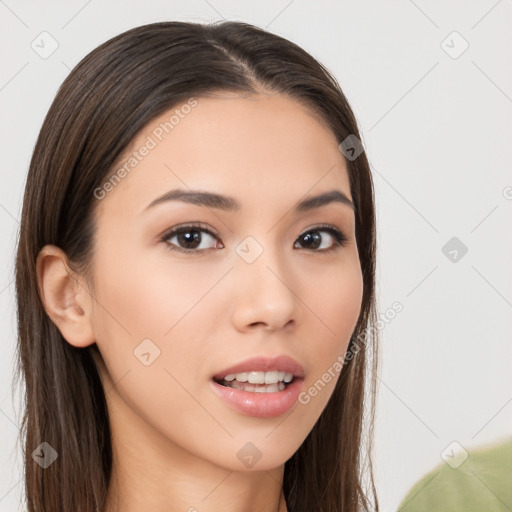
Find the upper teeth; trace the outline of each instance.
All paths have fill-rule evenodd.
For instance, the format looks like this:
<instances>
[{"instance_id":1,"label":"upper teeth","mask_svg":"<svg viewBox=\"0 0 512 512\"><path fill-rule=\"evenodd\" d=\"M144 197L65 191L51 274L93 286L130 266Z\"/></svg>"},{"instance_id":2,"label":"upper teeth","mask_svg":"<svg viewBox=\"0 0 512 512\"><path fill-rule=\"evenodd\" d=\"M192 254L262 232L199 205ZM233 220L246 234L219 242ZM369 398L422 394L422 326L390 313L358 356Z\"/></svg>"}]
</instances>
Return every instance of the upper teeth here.
<instances>
[{"instance_id":1,"label":"upper teeth","mask_svg":"<svg viewBox=\"0 0 512 512\"><path fill-rule=\"evenodd\" d=\"M273 384L284 381L286 383L293 381L293 374L280 371L271 371L267 372L255 371L250 372L245 372L234 374L229 374L224 377L224 380L231 381L236 380L240 382L247 382L255 384Z\"/></svg>"}]
</instances>

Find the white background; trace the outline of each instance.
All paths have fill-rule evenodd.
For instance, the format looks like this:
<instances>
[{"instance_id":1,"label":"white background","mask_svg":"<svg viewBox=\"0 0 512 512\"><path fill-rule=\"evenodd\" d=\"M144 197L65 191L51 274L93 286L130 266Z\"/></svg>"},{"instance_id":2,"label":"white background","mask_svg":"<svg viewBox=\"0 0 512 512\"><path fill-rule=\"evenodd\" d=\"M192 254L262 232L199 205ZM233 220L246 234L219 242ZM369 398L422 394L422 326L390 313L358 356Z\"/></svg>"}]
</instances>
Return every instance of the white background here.
<instances>
[{"instance_id":1,"label":"white background","mask_svg":"<svg viewBox=\"0 0 512 512\"><path fill-rule=\"evenodd\" d=\"M512 179L510 167L512 83L511 70L511 4L510 0L455 1L428 1L423 0L310 2L304 0L266 1L84 1L47 2L0 0L0 120L1 138L0 227L2 240L0 286L1 341L0 382L0 512L18 511L22 490L20 452L16 444L18 417L10 392L16 339L13 261L24 183L33 146L42 122L58 88L73 66L98 44L134 26L162 20L207 21L223 18L250 22L292 40L323 62L339 80L358 118L374 174L378 220L378 297L382 313L398 300L404 309L381 330L382 353L375 449L376 478L383 512L394 511L408 490L424 474L442 462L441 451L454 440L468 449L509 437L512 416L511 355L511 237ZM42 59L30 46L43 30L49 32L60 46L48 59ZM440 250L454 236L462 241L469 251L455 263Z\"/></svg>"}]
</instances>

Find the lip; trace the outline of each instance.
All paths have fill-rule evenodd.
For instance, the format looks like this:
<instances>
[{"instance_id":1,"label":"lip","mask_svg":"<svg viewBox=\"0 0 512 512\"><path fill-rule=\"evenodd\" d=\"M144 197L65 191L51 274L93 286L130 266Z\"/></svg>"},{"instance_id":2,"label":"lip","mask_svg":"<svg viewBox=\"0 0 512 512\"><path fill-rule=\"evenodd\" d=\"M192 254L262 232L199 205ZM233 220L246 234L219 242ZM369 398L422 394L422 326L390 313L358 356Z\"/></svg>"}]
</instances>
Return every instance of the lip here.
<instances>
[{"instance_id":1,"label":"lip","mask_svg":"<svg viewBox=\"0 0 512 512\"><path fill-rule=\"evenodd\" d=\"M303 389L304 383L304 378L295 378L284 390L272 393L258 393L239 390L221 385L212 379L210 383L214 392L221 398L231 407L241 413L250 416L262 418L270 418L282 415L291 409L297 402L299 396Z\"/></svg>"},{"instance_id":2,"label":"lip","mask_svg":"<svg viewBox=\"0 0 512 512\"><path fill-rule=\"evenodd\" d=\"M252 371L273 371L278 370L293 374L296 378L304 379L304 369L299 363L289 356L283 355L274 357L260 356L250 358L225 369L215 374L212 378L219 380L223 379L226 375Z\"/></svg>"},{"instance_id":3,"label":"lip","mask_svg":"<svg viewBox=\"0 0 512 512\"><path fill-rule=\"evenodd\" d=\"M276 417L287 412L295 405L304 385L304 368L296 361L287 355L282 355L275 357L260 356L250 358L225 369L213 376L210 381L213 391L231 407L239 412L253 417L266 418ZM258 393L240 390L225 386L215 381L223 379L226 375L252 371L274 371L278 370L293 374L294 378L282 391L270 393Z\"/></svg>"}]
</instances>

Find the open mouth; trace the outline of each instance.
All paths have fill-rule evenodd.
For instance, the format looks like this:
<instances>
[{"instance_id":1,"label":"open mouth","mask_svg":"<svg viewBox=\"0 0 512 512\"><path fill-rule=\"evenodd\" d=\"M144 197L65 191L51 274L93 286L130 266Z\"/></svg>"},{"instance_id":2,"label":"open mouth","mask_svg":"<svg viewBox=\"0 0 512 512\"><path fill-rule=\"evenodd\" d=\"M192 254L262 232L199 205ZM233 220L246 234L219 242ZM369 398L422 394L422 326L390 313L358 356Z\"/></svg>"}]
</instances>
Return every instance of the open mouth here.
<instances>
[{"instance_id":1,"label":"open mouth","mask_svg":"<svg viewBox=\"0 0 512 512\"><path fill-rule=\"evenodd\" d=\"M259 356L245 361L220 371L211 377L212 391L223 400L232 408L245 415L261 418L271 418L279 416L290 410L297 402L298 398L304 387L305 374L302 366L291 358L286 356L281 356L272 358Z\"/></svg>"},{"instance_id":2,"label":"open mouth","mask_svg":"<svg viewBox=\"0 0 512 512\"><path fill-rule=\"evenodd\" d=\"M223 378L213 378L214 382L223 386L243 391L258 393L277 393L284 390L298 378L292 374L282 371L272 371L268 372L244 372L237 374L233 374L227 375Z\"/></svg>"}]
</instances>

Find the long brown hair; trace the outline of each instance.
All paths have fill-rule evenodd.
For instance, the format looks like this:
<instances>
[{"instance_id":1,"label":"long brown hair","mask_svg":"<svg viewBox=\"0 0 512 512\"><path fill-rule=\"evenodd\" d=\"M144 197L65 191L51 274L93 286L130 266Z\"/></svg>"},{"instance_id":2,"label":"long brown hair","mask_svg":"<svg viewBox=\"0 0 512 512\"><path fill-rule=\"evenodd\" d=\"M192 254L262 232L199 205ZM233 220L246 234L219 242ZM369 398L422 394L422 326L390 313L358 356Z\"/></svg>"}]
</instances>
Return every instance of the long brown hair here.
<instances>
[{"instance_id":1,"label":"long brown hair","mask_svg":"<svg viewBox=\"0 0 512 512\"><path fill-rule=\"evenodd\" d=\"M71 72L58 91L43 124L34 149L26 183L16 263L16 283L18 326L18 373L24 380L24 407L21 434L23 441L25 487L28 512L91 512L104 510L112 466L112 453L108 412L99 373L90 347L79 349L67 343L44 309L38 292L35 261L43 245L55 244L66 253L73 270L87 272L94 241L94 191L107 179L119 155L149 121L186 99L220 91L257 93L263 90L292 97L322 117L341 144L350 134L360 139L356 119L335 77L320 63L293 42L246 23L229 21L214 23L161 22L135 28L114 37L91 52ZM365 153L347 160L351 191L355 207L356 237L364 283L361 312L348 349L351 357L346 360L332 396L320 418L296 453L285 464L283 488L289 512L342 512L379 509L372 473L371 452L377 358L375 283L376 247L373 181ZM44 440L58 452L58 461L44 470L30 455ZM366 406L365 389L371 398Z\"/></svg>"}]
</instances>

